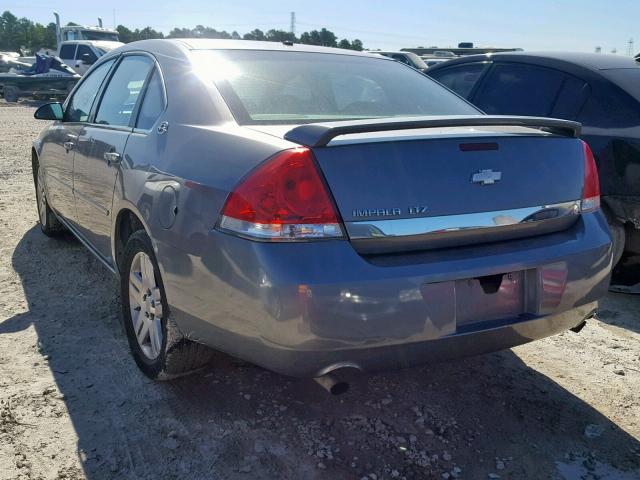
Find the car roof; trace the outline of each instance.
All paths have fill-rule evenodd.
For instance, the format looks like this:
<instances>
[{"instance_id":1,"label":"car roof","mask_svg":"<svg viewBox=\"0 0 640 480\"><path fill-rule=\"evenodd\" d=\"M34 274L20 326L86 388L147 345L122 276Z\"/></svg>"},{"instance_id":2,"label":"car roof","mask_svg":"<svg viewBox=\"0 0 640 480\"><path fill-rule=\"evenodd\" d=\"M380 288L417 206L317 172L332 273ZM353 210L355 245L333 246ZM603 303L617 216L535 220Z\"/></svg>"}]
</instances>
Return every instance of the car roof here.
<instances>
[{"instance_id":1,"label":"car roof","mask_svg":"<svg viewBox=\"0 0 640 480\"><path fill-rule=\"evenodd\" d=\"M344 49L303 44L266 41L215 39L203 39L186 38L182 39L174 39L162 40L160 41L171 42L182 45L189 50L215 50L219 49L232 50L254 50L277 51L292 51L316 53L322 53L357 56L372 57L376 58L370 53Z\"/></svg>"},{"instance_id":2,"label":"car roof","mask_svg":"<svg viewBox=\"0 0 640 480\"><path fill-rule=\"evenodd\" d=\"M542 65L547 61L552 62L554 66L560 63L569 64L593 70L604 70L628 68L640 68L640 65L631 57L608 54L585 53L573 52L504 52L502 53L492 53L488 54L472 55L450 60L446 64L447 67L454 65L475 61L483 61L493 59L507 61L521 61L525 62L530 61L537 64Z\"/></svg>"},{"instance_id":3,"label":"car roof","mask_svg":"<svg viewBox=\"0 0 640 480\"><path fill-rule=\"evenodd\" d=\"M217 39L207 39L179 38L177 39L154 39L142 40L124 44L99 58L98 62L108 61L108 59L126 52L144 52L189 60L191 51L204 50L251 50L274 51L302 52L332 54L350 56L355 56L387 61L396 61L390 58L380 55L375 55L370 53L344 49L301 44L286 44L281 42Z\"/></svg>"}]
</instances>

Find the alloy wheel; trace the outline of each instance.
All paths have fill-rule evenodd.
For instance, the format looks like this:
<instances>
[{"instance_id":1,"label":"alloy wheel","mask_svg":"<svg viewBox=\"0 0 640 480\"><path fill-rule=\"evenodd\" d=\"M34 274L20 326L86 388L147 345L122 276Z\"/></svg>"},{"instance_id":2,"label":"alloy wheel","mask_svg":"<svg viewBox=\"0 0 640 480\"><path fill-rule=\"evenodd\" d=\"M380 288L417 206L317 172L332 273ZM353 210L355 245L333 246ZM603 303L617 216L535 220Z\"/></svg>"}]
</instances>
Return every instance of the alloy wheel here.
<instances>
[{"instance_id":1,"label":"alloy wheel","mask_svg":"<svg viewBox=\"0 0 640 480\"><path fill-rule=\"evenodd\" d=\"M44 178L43 172L42 168L38 168L36 195L37 193L38 210L39 218L41 225L46 226L47 218L47 203L45 191Z\"/></svg>"},{"instance_id":2,"label":"alloy wheel","mask_svg":"<svg viewBox=\"0 0 640 480\"><path fill-rule=\"evenodd\" d=\"M132 261L129 276L129 296L130 314L134 332L141 350L148 359L153 360L159 356L161 351L163 338L162 327L162 296L155 278L153 264L151 258L145 252L137 252Z\"/></svg>"}]
</instances>

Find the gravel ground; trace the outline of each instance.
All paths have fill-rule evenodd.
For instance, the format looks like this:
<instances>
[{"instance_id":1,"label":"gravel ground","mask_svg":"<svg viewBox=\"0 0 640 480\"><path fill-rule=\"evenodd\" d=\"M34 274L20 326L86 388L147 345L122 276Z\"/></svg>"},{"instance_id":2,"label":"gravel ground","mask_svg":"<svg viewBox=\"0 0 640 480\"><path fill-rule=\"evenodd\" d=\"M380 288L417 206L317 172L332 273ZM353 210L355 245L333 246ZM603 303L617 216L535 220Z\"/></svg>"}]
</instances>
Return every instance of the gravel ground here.
<instances>
[{"instance_id":1,"label":"gravel ground","mask_svg":"<svg viewBox=\"0 0 640 480\"><path fill-rule=\"evenodd\" d=\"M140 374L129 354L121 322L114 278L73 238L48 239L39 232L29 156L30 142L44 125L32 119L32 104L9 105L0 100L0 479L144 479L327 478L336 479L451 478L640 479L640 296L610 295L602 301L600 319L590 321L580 334L568 333L507 351L449 363L373 375L353 375L351 392L339 398L328 395L310 380L286 378L226 357L200 373L169 383L153 383Z\"/></svg>"}]
</instances>

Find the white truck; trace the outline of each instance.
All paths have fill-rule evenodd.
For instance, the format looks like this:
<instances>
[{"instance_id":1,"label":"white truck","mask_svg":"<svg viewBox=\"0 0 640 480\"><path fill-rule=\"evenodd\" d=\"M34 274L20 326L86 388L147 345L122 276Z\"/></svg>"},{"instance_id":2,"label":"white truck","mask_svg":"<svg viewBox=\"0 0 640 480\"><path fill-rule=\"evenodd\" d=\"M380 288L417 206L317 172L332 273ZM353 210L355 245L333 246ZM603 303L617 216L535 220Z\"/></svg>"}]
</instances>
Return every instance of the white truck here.
<instances>
[{"instance_id":1,"label":"white truck","mask_svg":"<svg viewBox=\"0 0 640 480\"><path fill-rule=\"evenodd\" d=\"M101 18L98 19L98 26L87 27L85 26L69 26L61 27L59 16L55 11L54 14L56 21L57 55L65 63L79 74L83 75L98 58L109 51L124 45L119 39L117 31L103 28Z\"/></svg>"}]
</instances>

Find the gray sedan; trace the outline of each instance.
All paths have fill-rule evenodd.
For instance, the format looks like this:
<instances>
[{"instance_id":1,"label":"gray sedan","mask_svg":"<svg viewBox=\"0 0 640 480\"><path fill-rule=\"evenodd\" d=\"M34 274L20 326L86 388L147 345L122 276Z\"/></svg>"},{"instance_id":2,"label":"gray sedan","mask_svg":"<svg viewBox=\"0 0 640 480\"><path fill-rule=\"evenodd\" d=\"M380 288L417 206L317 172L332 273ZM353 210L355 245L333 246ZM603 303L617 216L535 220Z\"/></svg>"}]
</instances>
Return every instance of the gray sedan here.
<instances>
[{"instance_id":1,"label":"gray sedan","mask_svg":"<svg viewBox=\"0 0 640 480\"><path fill-rule=\"evenodd\" d=\"M33 143L32 160L42 232L51 236L68 229L120 279L124 322L133 356L145 375L161 380L190 372L211 360L211 347L287 375L325 378L334 371L350 367L365 371L394 368L507 348L572 328L579 329L607 288L611 259L610 235L599 207L598 179L590 149L578 139L580 124L553 119L485 116L465 101L413 69L382 56L328 48L261 42L187 39L142 41L126 45L101 57L62 104L43 105L34 115L52 121Z\"/></svg>"}]
</instances>

